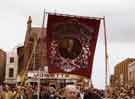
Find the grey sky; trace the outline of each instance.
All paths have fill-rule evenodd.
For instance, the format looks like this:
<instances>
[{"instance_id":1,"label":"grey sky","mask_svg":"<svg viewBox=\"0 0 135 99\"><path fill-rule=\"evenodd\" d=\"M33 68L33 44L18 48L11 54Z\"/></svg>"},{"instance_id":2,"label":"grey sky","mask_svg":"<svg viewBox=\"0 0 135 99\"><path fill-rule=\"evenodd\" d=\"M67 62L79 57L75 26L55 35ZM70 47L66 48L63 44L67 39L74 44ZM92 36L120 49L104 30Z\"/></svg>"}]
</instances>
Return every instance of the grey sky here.
<instances>
[{"instance_id":1,"label":"grey sky","mask_svg":"<svg viewBox=\"0 0 135 99\"><path fill-rule=\"evenodd\" d=\"M0 29L1 33L0 40L0 48L4 49L5 51L9 51L14 47L21 43L23 43L25 35L26 29L26 24L28 16L31 15L33 20L33 26L41 26L42 22L43 9L45 8L47 12L55 12L55 11L59 13L71 14L85 16L97 16L101 17L106 16L107 33L108 41L109 62L110 66L110 72L113 73L113 68L116 63L119 62L124 59L130 57L135 57L134 51L135 49L135 38L134 40L135 34L135 12L134 14L135 8L135 1L131 0L5 0L1 0L0 7ZM92 78L97 88L98 87L103 88L104 86L104 59L103 30L103 25L101 24L95 55L93 69L93 74Z\"/></svg>"}]
</instances>

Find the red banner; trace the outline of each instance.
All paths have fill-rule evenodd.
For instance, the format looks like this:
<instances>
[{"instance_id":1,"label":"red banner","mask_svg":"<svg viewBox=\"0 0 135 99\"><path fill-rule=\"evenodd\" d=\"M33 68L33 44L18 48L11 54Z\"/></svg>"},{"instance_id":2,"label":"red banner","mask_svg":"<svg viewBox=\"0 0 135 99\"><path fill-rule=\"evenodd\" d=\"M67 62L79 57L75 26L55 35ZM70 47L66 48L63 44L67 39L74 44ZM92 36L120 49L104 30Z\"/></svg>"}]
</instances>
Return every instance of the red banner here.
<instances>
[{"instance_id":1,"label":"red banner","mask_svg":"<svg viewBox=\"0 0 135 99\"><path fill-rule=\"evenodd\" d=\"M96 44L97 40L100 23L100 19L96 18L81 17L75 16L67 16L55 14L50 14L48 15L47 32L47 36L48 56L48 69L50 73L66 73L79 75L84 76L90 78L91 76L93 61Z\"/></svg>"}]
</instances>

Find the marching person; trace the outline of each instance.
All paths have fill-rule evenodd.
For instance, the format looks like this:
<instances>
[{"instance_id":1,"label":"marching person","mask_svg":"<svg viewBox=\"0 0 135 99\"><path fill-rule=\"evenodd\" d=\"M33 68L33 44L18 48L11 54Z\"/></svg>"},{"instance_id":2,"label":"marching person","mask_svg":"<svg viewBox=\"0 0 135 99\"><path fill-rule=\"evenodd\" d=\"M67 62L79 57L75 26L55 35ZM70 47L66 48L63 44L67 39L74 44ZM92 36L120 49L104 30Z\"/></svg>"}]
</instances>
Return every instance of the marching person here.
<instances>
[{"instance_id":1,"label":"marching person","mask_svg":"<svg viewBox=\"0 0 135 99\"><path fill-rule=\"evenodd\" d=\"M15 93L14 92L14 96L13 99L27 99L25 92L25 91L24 87L20 86L18 86Z\"/></svg>"},{"instance_id":2,"label":"marching person","mask_svg":"<svg viewBox=\"0 0 135 99\"><path fill-rule=\"evenodd\" d=\"M12 99L13 98L13 94L9 88L9 86L7 85L5 85L4 90L2 93L1 97L3 98L1 99Z\"/></svg>"},{"instance_id":3,"label":"marching person","mask_svg":"<svg viewBox=\"0 0 135 99\"><path fill-rule=\"evenodd\" d=\"M66 85L64 93L65 97L65 99L80 99L78 96L78 90L76 86L74 85Z\"/></svg>"},{"instance_id":4,"label":"marching person","mask_svg":"<svg viewBox=\"0 0 135 99\"><path fill-rule=\"evenodd\" d=\"M104 99L98 95L98 94L94 92L93 88L89 88L85 91L84 98L82 99Z\"/></svg>"}]
</instances>

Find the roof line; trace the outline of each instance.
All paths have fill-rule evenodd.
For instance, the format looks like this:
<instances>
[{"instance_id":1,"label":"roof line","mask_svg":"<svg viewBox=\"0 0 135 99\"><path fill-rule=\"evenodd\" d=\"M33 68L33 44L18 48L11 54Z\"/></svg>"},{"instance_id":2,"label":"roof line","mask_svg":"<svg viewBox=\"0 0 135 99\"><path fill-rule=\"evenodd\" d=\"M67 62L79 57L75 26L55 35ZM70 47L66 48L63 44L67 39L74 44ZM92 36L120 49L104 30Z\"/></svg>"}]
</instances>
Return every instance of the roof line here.
<instances>
[{"instance_id":1,"label":"roof line","mask_svg":"<svg viewBox=\"0 0 135 99\"><path fill-rule=\"evenodd\" d=\"M93 19L100 20L105 18L103 17L94 17L84 16L74 15L66 14L56 13L50 12L46 12L47 14L54 15L59 15L64 16L73 17L84 18Z\"/></svg>"}]
</instances>

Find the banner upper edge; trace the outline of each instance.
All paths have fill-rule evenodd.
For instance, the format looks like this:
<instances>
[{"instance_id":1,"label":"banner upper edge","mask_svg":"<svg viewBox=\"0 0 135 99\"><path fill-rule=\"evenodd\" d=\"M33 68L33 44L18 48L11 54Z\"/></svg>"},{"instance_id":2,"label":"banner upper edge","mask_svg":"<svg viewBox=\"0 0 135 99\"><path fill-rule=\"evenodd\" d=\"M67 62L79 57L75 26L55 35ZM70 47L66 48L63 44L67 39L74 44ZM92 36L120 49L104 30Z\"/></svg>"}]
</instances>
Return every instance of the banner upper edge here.
<instances>
[{"instance_id":1,"label":"banner upper edge","mask_svg":"<svg viewBox=\"0 0 135 99\"><path fill-rule=\"evenodd\" d=\"M76 15L66 14L57 13L49 12L45 12L49 15L53 15L64 16L72 17L85 18L92 19L101 20L105 18L102 17L95 17L83 16Z\"/></svg>"}]
</instances>

